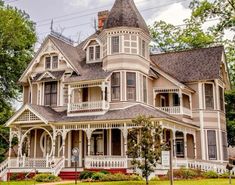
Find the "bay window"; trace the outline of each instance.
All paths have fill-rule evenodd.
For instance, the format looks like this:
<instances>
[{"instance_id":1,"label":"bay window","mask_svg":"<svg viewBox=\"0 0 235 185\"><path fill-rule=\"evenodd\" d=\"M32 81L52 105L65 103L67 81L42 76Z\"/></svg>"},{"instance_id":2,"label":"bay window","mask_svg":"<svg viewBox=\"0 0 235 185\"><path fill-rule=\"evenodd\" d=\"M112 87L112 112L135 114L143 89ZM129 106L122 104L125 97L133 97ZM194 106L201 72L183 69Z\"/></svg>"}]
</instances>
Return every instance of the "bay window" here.
<instances>
[{"instance_id":1,"label":"bay window","mask_svg":"<svg viewBox=\"0 0 235 185\"><path fill-rule=\"evenodd\" d=\"M119 36L113 36L111 40L111 48L112 54L119 53Z\"/></svg>"},{"instance_id":2,"label":"bay window","mask_svg":"<svg viewBox=\"0 0 235 185\"><path fill-rule=\"evenodd\" d=\"M111 81L111 91L112 91L111 95L112 101L119 101L120 99L120 72L115 72L112 74Z\"/></svg>"},{"instance_id":3,"label":"bay window","mask_svg":"<svg viewBox=\"0 0 235 185\"><path fill-rule=\"evenodd\" d=\"M209 160L217 160L217 153L216 138L216 134L215 130L208 130L207 132L208 148L208 152Z\"/></svg>"},{"instance_id":4,"label":"bay window","mask_svg":"<svg viewBox=\"0 0 235 185\"><path fill-rule=\"evenodd\" d=\"M214 99L213 88L213 84L205 84L205 108L208 109L214 109Z\"/></svg>"},{"instance_id":5,"label":"bay window","mask_svg":"<svg viewBox=\"0 0 235 185\"><path fill-rule=\"evenodd\" d=\"M127 72L126 74L126 78L127 82L126 80L127 88L126 86L127 90L127 100L130 101L136 101L136 73L131 72Z\"/></svg>"},{"instance_id":6,"label":"bay window","mask_svg":"<svg viewBox=\"0 0 235 185\"><path fill-rule=\"evenodd\" d=\"M146 76L143 76L143 100L146 104L147 102L147 80Z\"/></svg>"}]
</instances>

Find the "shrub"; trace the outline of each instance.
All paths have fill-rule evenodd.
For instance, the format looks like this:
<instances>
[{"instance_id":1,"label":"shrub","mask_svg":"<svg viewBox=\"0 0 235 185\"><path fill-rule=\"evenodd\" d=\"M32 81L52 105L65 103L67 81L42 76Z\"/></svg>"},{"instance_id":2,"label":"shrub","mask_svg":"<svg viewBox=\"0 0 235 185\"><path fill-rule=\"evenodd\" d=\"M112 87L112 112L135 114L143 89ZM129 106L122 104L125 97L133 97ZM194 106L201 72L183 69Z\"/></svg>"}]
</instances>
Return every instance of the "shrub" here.
<instances>
[{"instance_id":1,"label":"shrub","mask_svg":"<svg viewBox=\"0 0 235 185\"><path fill-rule=\"evenodd\" d=\"M219 178L229 178L229 173L227 171L226 173L221 174L220 173Z\"/></svg>"},{"instance_id":2,"label":"shrub","mask_svg":"<svg viewBox=\"0 0 235 185\"><path fill-rule=\"evenodd\" d=\"M18 179L18 173L12 173L10 176L10 180L13 181L17 181Z\"/></svg>"},{"instance_id":3,"label":"shrub","mask_svg":"<svg viewBox=\"0 0 235 185\"><path fill-rule=\"evenodd\" d=\"M80 173L80 179L83 180L92 178L92 176L94 173L95 172L88 171L84 171Z\"/></svg>"},{"instance_id":4,"label":"shrub","mask_svg":"<svg viewBox=\"0 0 235 185\"><path fill-rule=\"evenodd\" d=\"M174 177L177 179L189 179L198 178L202 176L201 172L202 173L200 170L189 169L183 168L181 168L177 170L174 170Z\"/></svg>"},{"instance_id":5,"label":"shrub","mask_svg":"<svg viewBox=\"0 0 235 185\"><path fill-rule=\"evenodd\" d=\"M183 179L191 179L197 177L197 173L193 170L189 169L186 169L182 170Z\"/></svg>"},{"instance_id":6,"label":"shrub","mask_svg":"<svg viewBox=\"0 0 235 185\"><path fill-rule=\"evenodd\" d=\"M110 174L110 172L103 170L99 172L105 174Z\"/></svg>"},{"instance_id":7,"label":"shrub","mask_svg":"<svg viewBox=\"0 0 235 185\"><path fill-rule=\"evenodd\" d=\"M103 178L106 174L99 172L95 173L94 172L91 178L94 180L98 180L99 181L103 179Z\"/></svg>"},{"instance_id":8,"label":"shrub","mask_svg":"<svg viewBox=\"0 0 235 185\"><path fill-rule=\"evenodd\" d=\"M144 179L140 176L135 174L133 174L129 176L131 182L132 181L142 181Z\"/></svg>"},{"instance_id":9,"label":"shrub","mask_svg":"<svg viewBox=\"0 0 235 185\"><path fill-rule=\"evenodd\" d=\"M216 172L212 171L208 171L204 173L203 172L203 177L208 178L218 178L219 176Z\"/></svg>"},{"instance_id":10,"label":"shrub","mask_svg":"<svg viewBox=\"0 0 235 185\"><path fill-rule=\"evenodd\" d=\"M34 178L36 182L56 182L62 180L60 178L54 175L50 174L37 174Z\"/></svg>"},{"instance_id":11,"label":"shrub","mask_svg":"<svg viewBox=\"0 0 235 185\"><path fill-rule=\"evenodd\" d=\"M156 176L152 178L151 177L150 181L159 181L160 180L158 176Z\"/></svg>"}]
</instances>

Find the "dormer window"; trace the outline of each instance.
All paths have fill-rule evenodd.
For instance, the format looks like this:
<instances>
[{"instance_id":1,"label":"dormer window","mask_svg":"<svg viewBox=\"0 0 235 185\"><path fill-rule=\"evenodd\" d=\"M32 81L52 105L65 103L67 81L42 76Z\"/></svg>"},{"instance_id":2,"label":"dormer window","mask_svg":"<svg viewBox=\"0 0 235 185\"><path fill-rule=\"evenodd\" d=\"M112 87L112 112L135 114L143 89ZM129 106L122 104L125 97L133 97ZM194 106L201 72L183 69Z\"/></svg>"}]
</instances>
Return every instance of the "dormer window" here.
<instances>
[{"instance_id":1,"label":"dormer window","mask_svg":"<svg viewBox=\"0 0 235 185\"><path fill-rule=\"evenodd\" d=\"M52 55L54 56L49 56L45 57L45 69L57 69L58 67L58 60L59 62L58 57L57 55Z\"/></svg>"},{"instance_id":2,"label":"dormer window","mask_svg":"<svg viewBox=\"0 0 235 185\"><path fill-rule=\"evenodd\" d=\"M88 61L92 62L97 61L101 60L100 59L100 46L98 45L94 45L96 46L89 46L88 49Z\"/></svg>"},{"instance_id":3,"label":"dormer window","mask_svg":"<svg viewBox=\"0 0 235 185\"><path fill-rule=\"evenodd\" d=\"M112 54L119 53L119 36L113 36L112 39L112 46L111 44L112 50Z\"/></svg>"}]
</instances>

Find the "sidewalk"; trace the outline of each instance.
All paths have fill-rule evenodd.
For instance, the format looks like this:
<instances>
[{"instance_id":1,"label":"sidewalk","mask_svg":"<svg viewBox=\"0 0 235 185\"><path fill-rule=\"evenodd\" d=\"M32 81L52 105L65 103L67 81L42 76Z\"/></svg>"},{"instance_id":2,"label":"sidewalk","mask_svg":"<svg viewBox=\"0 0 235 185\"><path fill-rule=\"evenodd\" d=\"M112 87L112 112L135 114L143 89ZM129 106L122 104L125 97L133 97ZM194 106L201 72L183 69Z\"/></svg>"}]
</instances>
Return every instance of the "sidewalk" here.
<instances>
[{"instance_id":1,"label":"sidewalk","mask_svg":"<svg viewBox=\"0 0 235 185\"><path fill-rule=\"evenodd\" d=\"M37 185L59 185L68 184L72 184L75 182L73 181L63 181L59 182L47 183L41 183ZM78 181L78 183L79 183L79 182Z\"/></svg>"}]
</instances>

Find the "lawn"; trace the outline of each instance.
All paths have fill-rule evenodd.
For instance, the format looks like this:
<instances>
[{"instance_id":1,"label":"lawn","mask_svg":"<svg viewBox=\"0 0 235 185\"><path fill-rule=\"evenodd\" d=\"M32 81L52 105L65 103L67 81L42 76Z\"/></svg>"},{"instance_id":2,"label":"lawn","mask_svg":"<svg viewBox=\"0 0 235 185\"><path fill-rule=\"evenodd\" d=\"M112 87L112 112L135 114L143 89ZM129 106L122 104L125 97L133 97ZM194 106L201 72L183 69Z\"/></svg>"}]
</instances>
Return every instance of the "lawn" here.
<instances>
[{"instance_id":1,"label":"lawn","mask_svg":"<svg viewBox=\"0 0 235 185\"><path fill-rule=\"evenodd\" d=\"M189 184L196 185L229 185L229 181L226 179L216 179L214 180L197 180L179 181L175 181L174 185L191 185ZM100 182L96 183L78 183L78 185L144 185L144 183L142 182ZM170 184L169 181L156 181L154 182L150 182L150 185L168 185ZM231 184L235 185L235 179L234 182ZM75 185L73 184L66 184L69 185Z\"/></svg>"}]
</instances>

